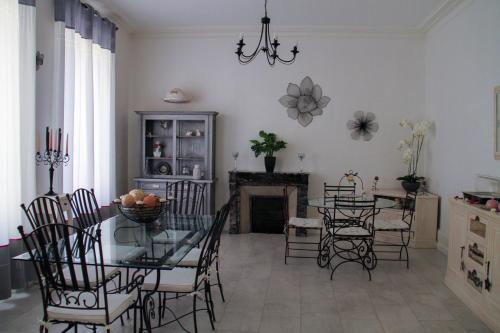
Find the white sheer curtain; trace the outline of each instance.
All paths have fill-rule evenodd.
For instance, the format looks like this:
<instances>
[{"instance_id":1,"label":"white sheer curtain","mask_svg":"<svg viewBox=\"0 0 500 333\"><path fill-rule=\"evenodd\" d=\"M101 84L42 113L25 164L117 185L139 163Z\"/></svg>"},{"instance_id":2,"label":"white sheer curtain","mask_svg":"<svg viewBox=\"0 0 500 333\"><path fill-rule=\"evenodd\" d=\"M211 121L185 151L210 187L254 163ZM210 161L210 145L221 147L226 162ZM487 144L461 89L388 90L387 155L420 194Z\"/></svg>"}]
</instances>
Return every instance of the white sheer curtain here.
<instances>
[{"instance_id":1,"label":"white sheer curtain","mask_svg":"<svg viewBox=\"0 0 500 333\"><path fill-rule=\"evenodd\" d=\"M19 239L19 234L16 228L21 224L22 211L19 206L22 202L32 200L35 194L35 54L35 40L36 12L34 6L19 5L17 0L0 0L0 55L0 106L1 132L4 140L0 145L0 183L5 194L0 202L0 247L9 244L9 239Z\"/></svg>"},{"instance_id":2,"label":"white sheer curtain","mask_svg":"<svg viewBox=\"0 0 500 333\"><path fill-rule=\"evenodd\" d=\"M35 41L36 13L33 1L4 0L0 0L0 113L2 142L0 144L0 183L4 194L0 203L0 244L1 258L8 258L7 262L0 258L0 271L5 274L10 274L10 255L16 252L9 249L19 237L17 226L23 223L20 203L32 200L35 195L35 54ZM0 299L10 296L10 278L4 278L0 287ZM24 5L29 2L33 5Z\"/></svg>"},{"instance_id":3,"label":"white sheer curtain","mask_svg":"<svg viewBox=\"0 0 500 333\"><path fill-rule=\"evenodd\" d=\"M55 63L62 67L56 70L56 76L64 79L57 82L55 91L64 91L63 96L56 93L54 97L56 106L64 109L58 111L64 116L64 130L69 133L71 163L63 172L63 191L69 194L78 188L94 188L99 205L108 205L115 197L116 186L115 159L115 95L114 24L102 18L89 5L83 5L77 0L56 0L56 21L55 30L56 42Z\"/></svg>"}]
</instances>

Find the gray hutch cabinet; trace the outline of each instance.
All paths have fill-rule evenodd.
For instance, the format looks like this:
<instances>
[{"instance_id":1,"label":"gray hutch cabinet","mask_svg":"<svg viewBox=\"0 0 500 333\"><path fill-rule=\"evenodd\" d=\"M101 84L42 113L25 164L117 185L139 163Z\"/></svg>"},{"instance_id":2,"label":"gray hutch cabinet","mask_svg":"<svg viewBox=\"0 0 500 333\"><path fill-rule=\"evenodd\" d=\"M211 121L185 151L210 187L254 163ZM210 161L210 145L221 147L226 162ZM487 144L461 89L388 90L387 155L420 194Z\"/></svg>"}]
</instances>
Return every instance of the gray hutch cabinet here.
<instances>
[{"instance_id":1,"label":"gray hutch cabinet","mask_svg":"<svg viewBox=\"0 0 500 333\"><path fill-rule=\"evenodd\" d=\"M215 133L217 112L165 111L135 111L140 116L141 132L141 153L140 157L141 169L141 176L134 179L137 187L142 189L147 193L153 193L163 197L168 196L167 189L167 183L182 180L188 180L206 184L205 203L205 213L214 215L215 205Z\"/></svg>"}]
</instances>

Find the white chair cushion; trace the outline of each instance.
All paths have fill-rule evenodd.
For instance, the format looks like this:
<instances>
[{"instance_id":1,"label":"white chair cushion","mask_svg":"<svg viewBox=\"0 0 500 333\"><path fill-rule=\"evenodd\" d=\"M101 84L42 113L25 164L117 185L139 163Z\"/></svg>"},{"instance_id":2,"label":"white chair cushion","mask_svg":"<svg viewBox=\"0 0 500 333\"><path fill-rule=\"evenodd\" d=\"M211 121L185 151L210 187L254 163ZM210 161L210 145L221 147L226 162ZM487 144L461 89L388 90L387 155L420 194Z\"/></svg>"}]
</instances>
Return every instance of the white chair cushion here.
<instances>
[{"instance_id":1,"label":"white chair cushion","mask_svg":"<svg viewBox=\"0 0 500 333\"><path fill-rule=\"evenodd\" d=\"M322 223L320 219L312 218L305 218L291 217L289 220L289 225L291 226L305 228L322 228Z\"/></svg>"},{"instance_id":2,"label":"white chair cushion","mask_svg":"<svg viewBox=\"0 0 500 333\"><path fill-rule=\"evenodd\" d=\"M334 232L332 227L329 231L333 233L337 236L371 236L370 232L366 229L362 227L358 227L354 226L355 227L345 227L343 228L339 227L335 228L335 232Z\"/></svg>"},{"instance_id":3,"label":"white chair cushion","mask_svg":"<svg viewBox=\"0 0 500 333\"><path fill-rule=\"evenodd\" d=\"M187 268L177 267L171 270L162 270L160 274L160 282L158 287L158 291L169 292L189 293L195 290L196 269L192 268ZM142 290L150 291L154 289L156 282L158 272L154 271L149 274L145 278L143 283ZM203 279L204 277L199 278Z\"/></svg>"},{"instance_id":4,"label":"white chair cushion","mask_svg":"<svg viewBox=\"0 0 500 333\"><path fill-rule=\"evenodd\" d=\"M50 306L47 307L48 321L55 321L74 322L107 325L105 309L87 309L83 304L83 299L87 300L87 304L91 304L95 303L95 298L93 294L87 293L81 294L79 304L71 303L68 305L79 309L73 309ZM137 294L136 292L131 294L108 294L107 298L108 300L109 323L111 323L127 310L135 301ZM104 308L104 294L101 293L99 300L99 306ZM78 297L79 292L73 292L68 295L68 298L71 302L71 296Z\"/></svg>"},{"instance_id":5,"label":"white chair cushion","mask_svg":"<svg viewBox=\"0 0 500 333\"><path fill-rule=\"evenodd\" d=\"M185 267L196 267L198 266L199 258L201 254L201 249L197 248L192 248L188 253L179 263L178 266Z\"/></svg>"},{"instance_id":6,"label":"white chair cushion","mask_svg":"<svg viewBox=\"0 0 500 333\"><path fill-rule=\"evenodd\" d=\"M97 282L95 266L87 265L87 270L90 288L94 288L96 286ZM85 287L83 276L82 267L81 265L74 265L76 279L79 287ZM116 267L104 267L105 278L107 282L118 273L119 269ZM63 271L67 285L72 285L70 269L67 266ZM100 280L102 279L100 272L98 274ZM101 269L98 266L97 269ZM102 283L102 281L98 282Z\"/></svg>"},{"instance_id":7,"label":"white chair cushion","mask_svg":"<svg viewBox=\"0 0 500 333\"><path fill-rule=\"evenodd\" d=\"M396 219L392 220L375 219L375 230L384 231L396 230L397 231L404 230L408 230L409 228L408 224L401 220Z\"/></svg>"}]
</instances>

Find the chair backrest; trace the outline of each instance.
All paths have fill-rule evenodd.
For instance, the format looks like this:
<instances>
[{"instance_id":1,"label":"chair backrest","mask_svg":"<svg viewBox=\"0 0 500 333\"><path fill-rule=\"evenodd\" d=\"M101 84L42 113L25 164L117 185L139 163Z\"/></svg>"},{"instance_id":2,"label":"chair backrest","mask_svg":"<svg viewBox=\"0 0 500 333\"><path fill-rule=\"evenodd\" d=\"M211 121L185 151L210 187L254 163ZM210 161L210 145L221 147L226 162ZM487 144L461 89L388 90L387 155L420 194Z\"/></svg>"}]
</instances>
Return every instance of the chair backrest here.
<instances>
[{"instance_id":1,"label":"chair backrest","mask_svg":"<svg viewBox=\"0 0 500 333\"><path fill-rule=\"evenodd\" d=\"M52 306L66 309L105 310L109 322L108 307L100 229L96 227L87 230L66 224L51 223L37 227L31 232L26 234L22 226L18 227L19 233L34 265L41 291L45 311L48 306ZM48 243L44 240L47 233L53 235ZM55 236L59 234L63 236L59 239Z\"/></svg>"},{"instance_id":2,"label":"chair backrest","mask_svg":"<svg viewBox=\"0 0 500 333\"><path fill-rule=\"evenodd\" d=\"M355 187L360 193L364 191L364 184L362 178L360 177L358 172L354 172L353 170L348 170L339 180L338 185L341 186L355 186Z\"/></svg>"},{"instance_id":3,"label":"chair backrest","mask_svg":"<svg viewBox=\"0 0 500 333\"><path fill-rule=\"evenodd\" d=\"M102 216L101 218L100 208L95 197L93 189L89 190L82 188L75 190L71 196L68 193L66 196L69 203L71 207L73 214L73 219L77 221L78 225L82 228L86 228L102 222Z\"/></svg>"},{"instance_id":4,"label":"chair backrest","mask_svg":"<svg viewBox=\"0 0 500 333\"><path fill-rule=\"evenodd\" d=\"M169 213L191 215L199 215L203 213L204 209L206 183L198 183L190 181L182 181L171 182L167 184L167 197L175 199L170 202L167 208Z\"/></svg>"},{"instance_id":5,"label":"chair backrest","mask_svg":"<svg viewBox=\"0 0 500 333\"><path fill-rule=\"evenodd\" d=\"M221 208L221 213L219 225L215 232L214 231L215 242L213 251L214 251L213 255L217 256L220 245L220 241L222 233L230 211L231 205L232 205L236 195L232 195L234 196L231 196L227 203Z\"/></svg>"},{"instance_id":6,"label":"chair backrest","mask_svg":"<svg viewBox=\"0 0 500 333\"><path fill-rule=\"evenodd\" d=\"M222 217L223 213L221 208L221 210L217 211L214 221L202 245L198 261L196 273L196 279L195 283L196 287L202 280L201 277L207 276L209 273L209 269L211 264L215 249L216 239L215 235L222 221Z\"/></svg>"},{"instance_id":7,"label":"chair backrest","mask_svg":"<svg viewBox=\"0 0 500 333\"><path fill-rule=\"evenodd\" d=\"M333 201L335 197L339 197L343 196L354 195L356 192L356 183L354 183L350 185L330 185L325 182L323 190L324 194L325 201Z\"/></svg>"},{"instance_id":8,"label":"chair backrest","mask_svg":"<svg viewBox=\"0 0 500 333\"><path fill-rule=\"evenodd\" d=\"M370 235L374 235L374 222L376 206L376 199L368 199L357 197L335 197L334 202L333 225L336 230L347 227L362 227L370 231Z\"/></svg>"},{"instance_id":9,"label":"chair backrest","mask_svg":"<svg viewBox=\"0 0 500 333\"><path fill-rule=\"evenodd\" d=\"M21 204L21 207L25 213L27 217L32 229L35 229L42 226L55 223L66 223L63 211L59 201L53 198L44 196L36 197L26 208L25 204ZM42 229L42 233L46 233L45 238L47 240L51 240L51 235L47 229ZM62 235L56 233L56 237L60 238ZM58 233L59 229L56 230Z\"/></svg>"},{"instance_id":10,"label":"chair backrest","mask_svg":"<svg viewBox=\"0 0 500 333\"><path fill-rule=\"evenodd\" d=\"M417 192L407 192L405 198L403 202L402 221L406 223L410 229L412 225L414 217L415 209L416 204Z\"/></svg>"}]
</instances>

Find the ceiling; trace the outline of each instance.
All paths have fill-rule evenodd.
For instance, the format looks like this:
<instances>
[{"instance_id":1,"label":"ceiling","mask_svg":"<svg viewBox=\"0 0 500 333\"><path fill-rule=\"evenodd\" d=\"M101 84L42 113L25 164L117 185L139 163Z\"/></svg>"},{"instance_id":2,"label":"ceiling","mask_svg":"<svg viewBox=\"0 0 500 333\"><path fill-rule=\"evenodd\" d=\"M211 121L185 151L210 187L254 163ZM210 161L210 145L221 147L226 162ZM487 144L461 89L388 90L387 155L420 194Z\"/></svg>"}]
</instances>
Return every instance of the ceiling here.
<instances>
[{"instance_id":1,"label":"ceiling","mask_svg":"<svg viewBox=\"0 0 500 333\"><path fill-rule=\"evenodd\" d=\"M315 28L322 27L329 27L347 29L358 29L416 31L422 30L444 11L457 4L461 0L269 0L268 7L268 13L272 20L272 24L276 26L301 27L306 26ZM264 0L105 0L87 0L98 9L116 15L125 21L133 32L159 32L186 27L197 28L249 26L257 25L264 12Z\"/></svg>"}]
</instances>

